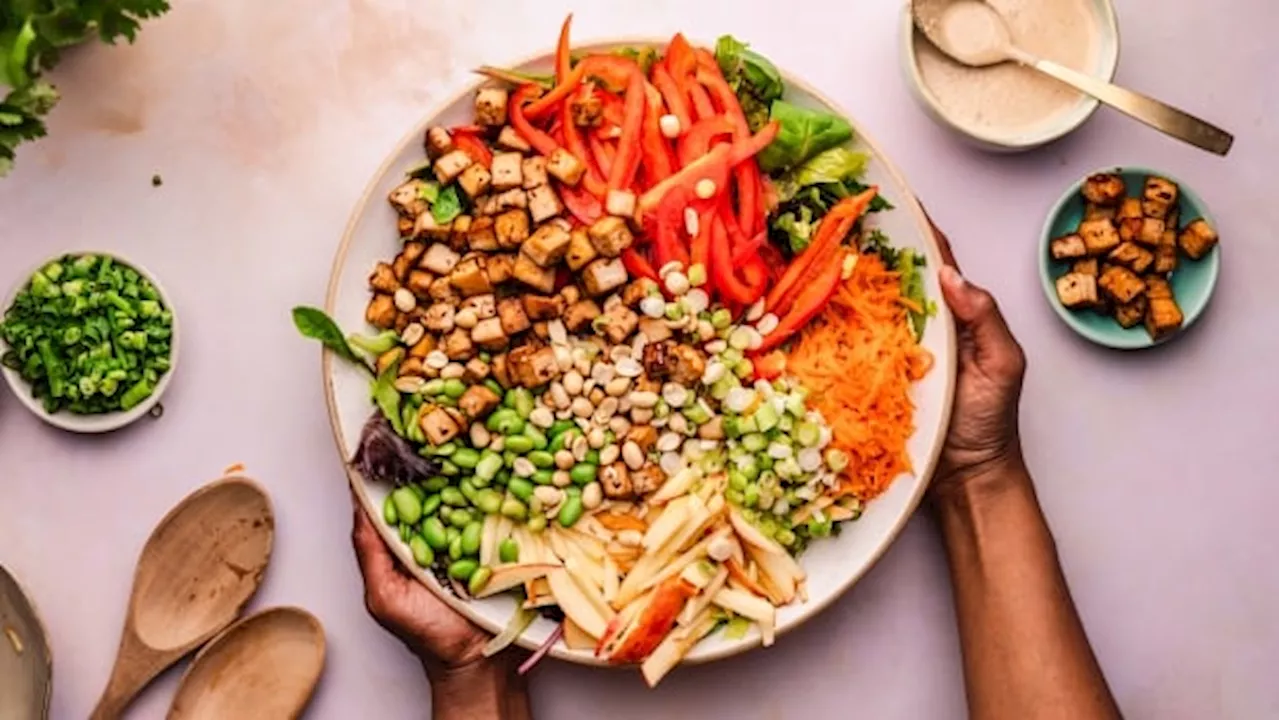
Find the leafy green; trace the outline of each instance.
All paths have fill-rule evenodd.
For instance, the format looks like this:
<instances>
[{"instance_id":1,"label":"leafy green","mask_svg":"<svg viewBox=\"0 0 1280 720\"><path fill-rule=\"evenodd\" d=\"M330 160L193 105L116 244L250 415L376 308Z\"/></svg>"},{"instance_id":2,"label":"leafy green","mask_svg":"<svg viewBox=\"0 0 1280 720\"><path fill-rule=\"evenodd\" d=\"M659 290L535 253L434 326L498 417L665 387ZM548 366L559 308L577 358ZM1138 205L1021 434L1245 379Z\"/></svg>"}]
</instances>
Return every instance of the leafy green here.
<instances>
[{"instance_id":1,"label":"leafy green","mask_svg":"<svg viewBox=\"0 0 1280 720\"><path fill-rule=\"evenodd\" d=\"M62 49L81 43L95 35L104 42L114 43L123 38L130 42L134 40L142 20L158 16L169 9L168 0L5 0L0 5L0 86L8 87L8 93L0 101L0 177L12 167L16 148L21 142L36 139L46 134L44 119L58 100L57 90L41 79L41 72L52 68L60 58Z\"/></svg>"},{"instance_id":2,"label":"leafy green","mask_svg":"<svg viewBox=\"0 0 1280 720\"><path fill-rule=\"evenodd\" d=\"M555 86L555 79L553 74L540 74L499 67L487 66L478 67L474 72L487 77L516 85L532 84L540 86L545 90L549 90Z\"/></svg>"},{"instance_id":3,"label":"leafy green","mask_svg":"<svg viewBox=\"0 0 1280 720\"><path fill-rule=\"evenodd\" d=\"M861 192L867 188L860 180L868 159L865 153L842 147L836 147L821 152L794 169L777 177L775 181L780 203L770 222L770 239L793 253L801 252L809 243L812 233L822 216L839 200ZM883 196L877 195L870 204L869 212L878 212L893 207Z\"/></svg>"},{"instance_id":4,"label":"leafy green","mask_svg":"<svg viewBox=\"0 0 1280 720\"><path fill-rule=\"evenodd\" d=\"M770 173L795 167L821 152L839 145L851 139L853 134L851 125L844 119L834 114L800 107L782 100L776 100L771 104L770 118L779 122L778 136L757 157L762 169Z\"/></svg>"},{"instance_id":5,"label":"leafy green","mask_svg":"<svg viewBox=\"0 0 1280 720\"><path fill-rule=\"evenodd\" d=\"M375 356L389 351L398 344L399 336L395 331L388 329L372 337L356 334L352 334L347 337L348 344L353 347Z\"/></svg>"},{"instance_id":6,"label":"leafy green","mask_svg":"<svg viewBox=\"0 0 1280 720\"><path fill-rule=\"evenodd\" d=\"M63 256L36 271L8 308L0 325L0 336L8 347L0 362L19 373L50 414L64 409L76 414L95 414L133 408L153 393L161 377L171 369L172 313L162 305L157 288L134 269L102 255Z\"/></svg>"},{"instance_id":7,"label":"leafy green","mask_svg":"<svg viewBox=\"0 0 1280 720\"><path fill-rule=\"evenodd\" d=\"M335 321L322 310L315 307L299 306L292 309L293 322L298 331L305 337L317 340L340 357L363 367L368 368L348 343L343 333Z\"/></svg>"},{"instance_id":8,"label":"leafy green","mask_svg":"<svg viewBox=\"0 0 1280 720\"><path fill-rule=\"evenodd\" d=\"M456 185L450 185L439 191L435 200L430 200L432 216L436 222L441 225L451 222L462 213L463 209L462 201Z\"/></svg>"},{"instance_id":9,"label":"leafy green","mask_svg":"<svg viewBox=\"0 0 1280 720\"><path fill-rule=\"evenodd\" d=\"M869 158L866 153L852 150L845 147L835 147L814 156L800 166L792 173L795 183L799 186L803 186L828 183L840 183L847 179L855 179L862 176Z\"/></svg>"},{"instance_id":10,"label":"leafy green","mask_svg":"<svg viewBox=\"0 0 1280 720\"><path fill-rule=\"evenodd\" d=\"M761 55L748 49L748 45L728 34L717 39L715 57L726 79L737 95L752 131L758 131L769 119L771 103L781 98L785 89L781 75L775 66Z\"/></svg>"},{"instance_id":11,"label":"leafy green","mask_svg":"<svg viewBox=\"0 0 1280 720\"><path fill-rule=\"evenodd\" d=\"M371 387L372 398L390 423L396 434L404 436L404 425L400 410L401 398L400 392L394 386L398 373L400 362L396 361L389 364L374 380Z\"/></svg>"},{"instance_id":12,"label":"leafy green","mask_svg":"<svg viewBox=\"0 0 1280 720\"><path fill-rule=\"evenodd\" d=\"M642 46L638 47L628 46L614 49L611 54L628 58L636 62L647 77L651 68L658 56L655 48L651 46Z\"/></svg>"},{"instance_id":13,"label":"leafy green","mask_svg":"<svg viewBox=\"0 0 1280 720\"><path fill-rule=\"evenodd\" d=\"M922 269L926 263L924 256L916 254L910 247L897 251L893 267L900 273L901 295L922 310L908 309L908 315L916 341L922 338L928 318L933 317L937 311L936 303L928 299L925 293Z\"/></svg>"}]
</instances>

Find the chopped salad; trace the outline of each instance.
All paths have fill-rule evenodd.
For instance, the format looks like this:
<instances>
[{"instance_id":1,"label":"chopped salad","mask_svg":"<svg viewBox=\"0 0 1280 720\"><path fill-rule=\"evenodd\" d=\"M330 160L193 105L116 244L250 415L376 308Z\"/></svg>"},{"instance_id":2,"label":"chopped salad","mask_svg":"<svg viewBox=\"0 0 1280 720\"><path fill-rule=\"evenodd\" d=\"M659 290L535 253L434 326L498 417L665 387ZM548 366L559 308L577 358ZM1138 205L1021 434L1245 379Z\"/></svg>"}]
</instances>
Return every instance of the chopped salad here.
<instances>
[{"instance_id":1,"label":"chopped salad","mask_svg":"<svg viewBox=\"0 0 1280 720\"><path fill-rule=\"evenodd\" d=\"M928 372L932 358L917 344L933 306L924 294L920 258L866 225L867 215L892 208L876 189L861 182L866 156L851 147L852 127L841 117L787 102L782 77L769 61L728 36L713 51L693 47L679 33L664 47L573 53L565 20L550 76L483 67L493 81L476 92L474 123L426 130L425 159L388 196L401 235L400 253L372 269L366 319L377 334L347 336L319 309L295 308L298 329L370 372L375 412L365 427L353 464L369 480L394 483L382 511L419 563L464 597L519 594L517 614L486 651L494 653L518 639L539 612L560 623L533 663L557 641L616 663L639 663L646 681L655 685L701 638L718 631L732 638L757 627L766 646L775 638L778 608L805 598L806 574L797 558L808 545L838 532L910 465L904 447L913 430L910 385Z\"/></svg>"}]
</instances>

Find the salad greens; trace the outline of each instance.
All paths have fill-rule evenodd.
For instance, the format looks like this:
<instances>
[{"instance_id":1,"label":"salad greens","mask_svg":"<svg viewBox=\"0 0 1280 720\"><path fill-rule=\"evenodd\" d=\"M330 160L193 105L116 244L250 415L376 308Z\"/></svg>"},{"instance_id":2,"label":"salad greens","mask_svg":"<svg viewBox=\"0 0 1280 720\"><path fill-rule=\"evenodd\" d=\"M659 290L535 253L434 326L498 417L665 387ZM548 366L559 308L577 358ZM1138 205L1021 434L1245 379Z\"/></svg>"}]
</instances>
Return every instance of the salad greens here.
<instances>
[{"instance_id":1,"label":"salad greens","mask_svg":"<svg viewBox=\"0 0 1280 720\"><path fill-rule=\"evenodd\" d=\"M771 106L770 118L779 122L779 131L775 140L759 154L758 160L762 170L772 172L793 168L820 153L850 140L853 136L852 128L846 120L834 114L800 107L782 100L775 100Z\"/></svg>"},{"instance_id":2,"label":"salad greens","mask_svg":"<svg viewBox=\"0 0 1280 720\"><path fill-rule=\"evenodd\" d=\"M30 384L33 396L42 400L45 410L51 413L64 409L77 414L96 414L130 409L149 397L170 367L173 313L164 307L157 288L134 269L103 255L67 256L49 263L33 274L27 286L20 291L0 324L0 336L9 347L0 360Z\"/></svg>"},{"instance_id":3,"label":"salad greens","mask_svg":"<svg viewBox=\"0 0 1280 720\"><path fill-rule=\"evenodd\" d=\"M419 197L428 203L434 220L441 225L451 222L458 216L462 214L465 208L463 200L456 185L451 184L442 188L439 182L435 180L426 180L419 190ZM409 170L406 174L410 177L421 179L432 177L431 164L428 162Z\"/></svg>"},{"instance_id":4,"label":"salad greens","mask_svg":"<svg viewBox=\"0 0 1280 720\"><path fill-rule=\"evenodd\" d=\"M725 78L737 95L752 132L756 132L769 120L771 104L782 97L784 86L780 73L771 62L759 54L748 49L748 45L726 34L718 39L715 48L715 57Z\"/></svg>"},{"instance_id":5,"label":"salad greens","mask_svg":"<svg viewBox=\"0 0 1280 720\"><path fill-rule=\"evenodd\" d=\"M123 38L131 42L135 39L141 20L158 16L170 9L167 0L6 0L0 7L0 87L7 88L7 93L0 101L0 176L5 175L12 166L16 147L22 142L46 135L44 119L58 101L57 89L41 78L41 72L54 66L65 48L78 44L95 34L104 42L113 43Z\"/></svg>"},{"instance_id":6,"label":"salad greens","mask_svg":"<svg viewBox=\"0 0 1280 720\"><path fill-rule=\"evenodd\" d=\"M863 252L878 254L886 266L900 273L901 291L902 296L920 309L908 308L908 315L916 340L921 339L928 319L937 314L937 303L927 297L924 286L924 277L922 271L926 264L926 258L911 248L895 249L883 232L876 228L865 233L858 248Z\"/></svg>"},{"instance_id":7,"label":"salad greens","mask_svg":"<svg viewBox=\"0 0 1280 720\"><path fill-rule=\"evenodd\" d=\"M401 393L394 385L398 374L400 362L396 361L389 364L376 378L371 389L372 398L389 422L397 435L404 436L404 426L401 413Z\"/></svg>"},{"instance_id":8,"label":"salad greens","mask_svg":"<svg viewBox=\"0 0 1280 720\"><path fill-rule=\"evenodd\" d=\"M780 203L771 217L769 228L770 240L794 254L807 248L818 222L835 203L844 198L862 192L867 186L860 181L868 158L865 154L843 147L837 147L822 152L793 170L778 177L775 181ZM869 212L878 212L893 207L883 196L877 196L870 205Z\"/></svg>"},{"instance_id":9,"label":"salad greens","mask_svg":"<svg viewBox=\"0 0 1280 720\"><path fill-rule=\"evenodd\" d=\"M296 329L305 337L317 340L340 357L361 366L368 367L351 346L337 324L322 310L314 307L297 306L291 312Z\"/></svg>"}]
</instances>

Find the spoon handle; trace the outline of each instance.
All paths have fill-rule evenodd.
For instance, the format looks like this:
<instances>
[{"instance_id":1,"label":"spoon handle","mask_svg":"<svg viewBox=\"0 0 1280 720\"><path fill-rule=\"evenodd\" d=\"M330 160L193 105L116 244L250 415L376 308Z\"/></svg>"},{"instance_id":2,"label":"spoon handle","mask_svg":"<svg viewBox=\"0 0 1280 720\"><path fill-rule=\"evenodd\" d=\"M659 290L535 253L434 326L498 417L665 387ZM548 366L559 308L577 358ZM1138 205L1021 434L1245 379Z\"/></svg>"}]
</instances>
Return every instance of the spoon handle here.
<instances>
[{"instance_id":1,"label":"spoon handle","mask_svg":"<svg viewBox=\"0 0 1280 720\"><path fill-rule=\"evenodd\" d=\"M1045 59L1019 54L1017 60L1080 90L1166 134L1218 155L1226 156L1231 147L1234 139L1231 134L1209 123L1171 106L1147 96L1082 73Z\"/></svg>"}]
</instances>

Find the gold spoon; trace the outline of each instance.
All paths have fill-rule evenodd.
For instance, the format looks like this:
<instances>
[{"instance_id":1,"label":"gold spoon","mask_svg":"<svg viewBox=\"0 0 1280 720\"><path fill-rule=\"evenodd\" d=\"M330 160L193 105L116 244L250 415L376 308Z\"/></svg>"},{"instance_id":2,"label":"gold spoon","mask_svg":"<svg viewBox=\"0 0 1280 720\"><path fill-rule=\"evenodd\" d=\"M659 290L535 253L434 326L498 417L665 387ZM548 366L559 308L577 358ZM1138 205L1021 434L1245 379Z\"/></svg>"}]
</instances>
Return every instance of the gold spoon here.
<instances>
[{"instance_id":1,"label":"gold spoon","mask_svg":"<svg viewBox=\"0 0 1280 720\"><path fill-rule=\"evenodd\" d=\"M299 718L309 701L324 667L326 645L323 629L315 617L299 608L281 607L266 610L237 622L212 641L197 654L181 681L168 715L168 720L222 720L228 718L253 718L257 720Z\"/></svg>"},{"instance_id":2,"label":"gold spoon","mask_svg":"<svg viewBox=\"0 0 1280 720\"><path fill-rule=\"evenodd\" d=\"M259 587L271 553L275 524L269 498L257 483L244 477L229 477L212 482L188 496L165 516L145 544L137 565L123 633L110 680L91 716L92 720L107 720L118 717L135 695L161 671L230 624Z\"/></svg>"},{"instance_id":3,"label":"gold spoon","mask_svg":"<svg viewBox=\"0 0 1280 720\"><path fill-rule=\"evenodd\" d=\"M912 0L911 7L914 24L938 49L963 65L983 67L1012 61L1035 69L1079 90L1164 133L1213 153L1225 156L1232 146L1234 136L1217 127L1160 101L1036 56L1017 46L1003 17L997 10L981 0Z\"/></svg>"},{"instance_id":4,"label":"gold spoon","mask_svg":"<svg viewBox=\"0 0 1280 720\"><path fill-rule=\"evenodd\" d=\"M9 720L44 720L48 715L52 684L52 660L44 629L33 606L16 581L4 567L0 565L0 717Z\"/></svg>"}]
</instances>

